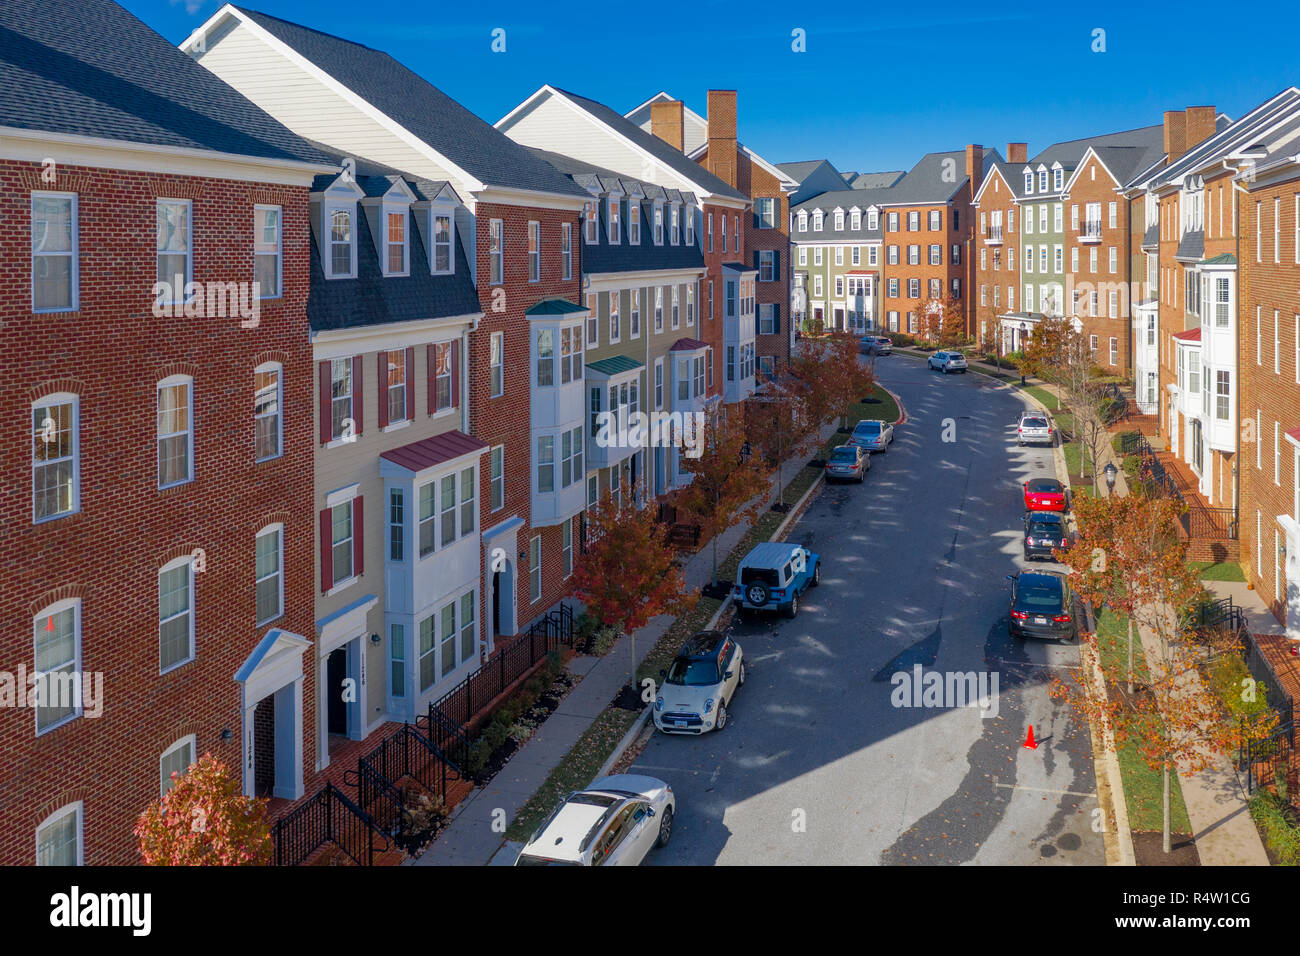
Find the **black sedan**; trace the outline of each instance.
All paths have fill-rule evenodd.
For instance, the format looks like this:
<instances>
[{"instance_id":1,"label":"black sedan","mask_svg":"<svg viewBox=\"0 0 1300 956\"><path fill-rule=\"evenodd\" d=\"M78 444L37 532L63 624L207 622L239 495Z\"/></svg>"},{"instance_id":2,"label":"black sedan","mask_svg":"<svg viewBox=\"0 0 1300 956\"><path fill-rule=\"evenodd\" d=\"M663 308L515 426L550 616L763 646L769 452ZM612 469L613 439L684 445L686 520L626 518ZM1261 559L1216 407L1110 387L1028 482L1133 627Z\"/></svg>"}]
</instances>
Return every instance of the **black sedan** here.
<instances>
[{"instance_id":1,"label":"black sedan","mask_svg":"<svg viewBox=\"0 0 1300 956\"><path fill-rule=\"evenodd\" d=\"M1073 593L1064 576L1054 572L1024 571L1007 577L1011 582L1008 625L1009 636L1023 638L1029 637L1070 641L1077 636L1077 624L1073 611Z\"/></svg>"},{"instance_id":2,"label":"black sedan","mask_svg":"<svg viewBox=\"0 0 1300 956\"><path fill-rule=\"evenodd\" d=\"M1024 515L1024 555L1026 559L1041 558L1054 559L1054 549L1067 549L1070 544L1069 534L1063 515L1057 512L1043 511L1030 511Z\"/></svg>"}]
</instances>

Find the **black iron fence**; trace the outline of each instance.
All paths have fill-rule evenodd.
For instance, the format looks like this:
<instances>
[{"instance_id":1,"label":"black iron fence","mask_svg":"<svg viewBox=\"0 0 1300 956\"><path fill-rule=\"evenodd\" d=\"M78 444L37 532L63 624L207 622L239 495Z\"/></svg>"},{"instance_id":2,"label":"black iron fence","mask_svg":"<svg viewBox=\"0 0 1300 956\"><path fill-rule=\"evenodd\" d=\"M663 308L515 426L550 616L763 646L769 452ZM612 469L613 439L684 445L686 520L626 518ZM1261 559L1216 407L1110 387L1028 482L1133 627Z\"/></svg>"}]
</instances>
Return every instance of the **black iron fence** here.
<instances>
[{"instance_id":1,"label":"black iron fence","mask_svg":"<svg viewBox=\"0 0 1300 956\"><path fill-rule=\"evenodd\" d=\"M1268 705L1278 716L1277 726L1268 738L1258 741L1248 741L1239 753L1238 770L1245 775L1247 792L1252 793L1261 786L1272 786L1280 775L1285 780L1288 801L1293 807L1300 808L1300 781L1293 769L1295 742L1294 701L1284 687L1272 664L1262 652L1255 639L1243 626L1240 631L1245 659L1249 672L1259 686L1263 687Z\"/></svg>"},{"instance_id":2,"label":"black iron fence","mask_svg":"<svg viewBox=\"0 0 1300 956\"><path fill-rule=\"evenodd\" d=\"M390 849L391 843L372 818L331 783L327 783L317 794L276 821L272 830L274 846L274 863L278 866L297 866L304 862L323 846L332 843L357 865L368 866L373 864L375 854Z\"/></svg>"}]
</instances>

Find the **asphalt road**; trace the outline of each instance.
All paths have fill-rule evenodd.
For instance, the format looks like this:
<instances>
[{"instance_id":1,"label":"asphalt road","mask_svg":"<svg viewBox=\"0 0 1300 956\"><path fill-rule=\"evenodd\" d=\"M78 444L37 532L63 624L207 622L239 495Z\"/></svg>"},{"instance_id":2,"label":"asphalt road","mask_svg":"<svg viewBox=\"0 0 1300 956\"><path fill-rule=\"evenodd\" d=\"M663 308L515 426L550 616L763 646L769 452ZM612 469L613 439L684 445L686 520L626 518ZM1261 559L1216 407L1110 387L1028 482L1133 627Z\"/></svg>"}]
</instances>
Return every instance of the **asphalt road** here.
<instances>
[{"instance_id":1,"label":"asphalt road","mask_svg":"<svg viewBox=\"0 0 1300 956\"><path fill-rule=\"evenodd\" d=\"M1078 672L1078 647L1010 639L1006 631L1008 575L1023 566L1020 482L1033 475L1054 475L1049 448L1017 448L1013 424L1025 400L978 374L942 376L911 357L891 356L876 362L880 381L901 397L909 414L889 452L875 455L866 483L822 489L789 537L823 556L821 586L808 591L797 619L776 618L732 627L748 662L747 683L735 696L727 729L695 738L654 734L632 769L668 780L677 795L676 828L670 845L646 859L654 864L1105 864L1102 836L1093 829L1097 800L1088 727L1048 694L1051 678ZM913 674L918 663L924 672L977 672L997 679L996 713L984 717L978 707L895 707L895 673ZM1031 723L1039 747L1022 747Z\"/></svg>"}]
</instances>

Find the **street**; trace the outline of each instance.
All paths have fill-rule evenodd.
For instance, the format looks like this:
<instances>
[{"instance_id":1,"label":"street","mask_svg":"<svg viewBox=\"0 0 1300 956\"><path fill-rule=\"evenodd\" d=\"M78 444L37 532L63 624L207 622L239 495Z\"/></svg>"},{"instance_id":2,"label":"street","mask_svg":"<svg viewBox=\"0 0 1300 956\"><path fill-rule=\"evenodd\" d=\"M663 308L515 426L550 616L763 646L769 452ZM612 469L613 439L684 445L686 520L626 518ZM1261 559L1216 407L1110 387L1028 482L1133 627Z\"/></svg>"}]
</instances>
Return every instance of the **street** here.
<instances>
[{"instance_id":1,"label":"street","mask_svg":"<svg viewBox=\"0 0 1300 956\"><path fill-rule=\"evenodd\" d=\"M654 735L631 770L665 779L677 794L676 827L670 846L649 855L649 864L1104 864L1089 728L1048 695L1051 679L1077 673L1077 646L1013 640L1006 633L1008 575L1023 566L1020 482L1031 476L1054 476L1051 448L1017 448L1013 425L1025 402L978 373L942 376L912 357L897 355L877 360L879 381L902 398L908 417L889 452L875 455L864 485L830 485L820 492L787 538L822 554L821 586L807 591L797 619L769 618L733 626L748 665L747 683L735 696L726 730L697 737ZM918 664L923 672L976 672L998 682L988 718L975 706L895 706L894 674L914 675ZM1038 748L1023 747L1031 723Z\"/></svg>"}]
</instances>

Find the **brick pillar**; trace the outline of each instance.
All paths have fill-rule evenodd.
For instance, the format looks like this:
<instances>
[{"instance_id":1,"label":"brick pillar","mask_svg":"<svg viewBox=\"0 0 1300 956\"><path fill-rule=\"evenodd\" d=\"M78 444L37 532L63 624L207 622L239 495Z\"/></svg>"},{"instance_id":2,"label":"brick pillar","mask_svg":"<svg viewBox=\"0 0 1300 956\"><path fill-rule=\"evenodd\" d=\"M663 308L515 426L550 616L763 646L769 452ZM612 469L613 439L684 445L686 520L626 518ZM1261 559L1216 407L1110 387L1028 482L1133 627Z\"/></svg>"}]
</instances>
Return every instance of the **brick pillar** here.
<instances>
[{"instance_id":1,"label":"brick pillar","mask_svg":"<svg viewBox=\"0 0 1300 956\"><path fill-rule=\"evenodd\" d=\"M1027 143L1023 142L1013 142L1007 144L1006 151L1006 158L1009 163L1018 164L1023 164L1027 162Z\"/></svg>"},{"instance_id":2,"label":"brick pillar","mask_svg":"<svg viewBox=\"0 0 1300 956\"><path fill-rule=\"evenodd\" d=\"M1183 111L1165 111L1163 115L1163 143L1167 158L1167 165L1176 162L1186 151L1187 116Z\"/></svg>"},{"instance_id":3,"label":"brick pillar","mask_svg":"<svg viewBox=\"0 0 1300 956\"><path fill-rule=\"evenodd\" d=\"M1213 136L1216 130L1215 123L1216 109L1212 106L1196 106L1187 108L1185 112L1185 148L1189 150Z\"/></svg>"},{"instance_id":4,"label":"brick pillar","mask_svg":"<svg viewBox=\"0 0 1300 956\"><path fill-rule=\"evenodd\" d=\"M708 148L707 169L734 188L738 181L737 126L737 96L735 90L709 90L707 97Z\"/></svg>"},{"instance_id":5,"label":"brick pillar","mask_svg":"<svg viewBox=\"0 0 1300 956\"><path fill-rule=\"evenodd\" d=\"M656 102L651 105L651 133L666 142L678 151L684 151L684 115L682 102L674 100L666 102Z\"/></svg>"}]
</instances>

